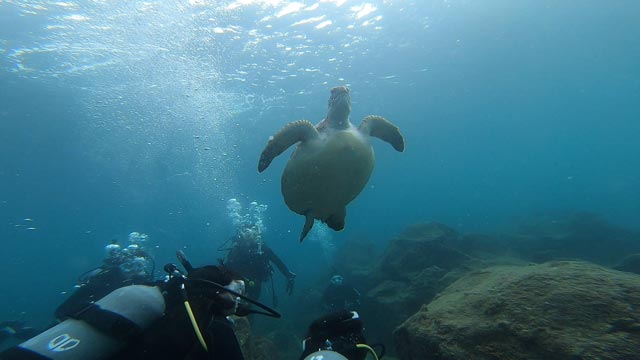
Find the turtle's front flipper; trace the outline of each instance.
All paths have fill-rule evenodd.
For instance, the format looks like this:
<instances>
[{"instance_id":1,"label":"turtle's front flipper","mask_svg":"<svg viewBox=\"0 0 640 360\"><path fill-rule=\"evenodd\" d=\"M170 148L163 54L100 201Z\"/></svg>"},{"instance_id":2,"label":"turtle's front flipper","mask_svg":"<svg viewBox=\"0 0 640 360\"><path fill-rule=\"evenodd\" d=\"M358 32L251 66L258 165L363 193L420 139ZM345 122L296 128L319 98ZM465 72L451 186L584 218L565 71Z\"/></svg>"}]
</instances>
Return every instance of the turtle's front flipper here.
<instances>
[{"instance_id":1,"label":"turtle's front flipper","mask_svg":"<svg viewBox=\"0 0 640 360\"><path fill-rule=\"evenodd\" d=\"M304 239L307 235L313 226L314 224L314 219L311 215L307 213L305 216L305 222L300 238L300 242L302 243Z\"/></svg>"},{"instance_id":2,"label":"turtle's front flipper","mask_svg":"<svg viewBox=\"0 0 640 360\"><path fill-rule=\"evenodd\" d=\"M371 115L366 117L359 126L359 130L363 133L378 138L391 144L396 150L400 152L404 151L405 145L403 136L400 132L399 128L391 122L380 116L375 115Z\"/></svg>"},{"instance_id":3,"label":"turtle's front flipper","mask_svg":"<svg viewBox=\"0 0 640 360\"><path fill-rule=\"evenodd\" d=\"M291 123L287 125L274 136L271 136L264 150L262 151L258 166L258 171L261 172L265 170L270 164L272 160L294 144L301 141L307 141L318 137L318 133L314 126L307 120L299 120Z\"/></svg>"}]
</instances>

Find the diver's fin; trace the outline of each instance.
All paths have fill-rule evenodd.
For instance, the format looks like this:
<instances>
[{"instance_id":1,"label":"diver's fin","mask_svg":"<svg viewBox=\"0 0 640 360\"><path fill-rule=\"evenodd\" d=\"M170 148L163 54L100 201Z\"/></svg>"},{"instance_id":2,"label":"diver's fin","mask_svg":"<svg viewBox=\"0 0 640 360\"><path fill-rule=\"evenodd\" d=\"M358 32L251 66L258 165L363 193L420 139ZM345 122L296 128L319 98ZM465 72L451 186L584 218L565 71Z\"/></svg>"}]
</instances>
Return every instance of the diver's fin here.
<instances>
[{"instance_id":1,"label":"diver's fin","mask_svg":"<svg viewBox=\"0 0 640 360\"><path fill-rule=\"evenodd\" d=\"M362 122L359 127L359 130L364 134L379 138L380 139L391 144L396 151L403 152L405 147L404 137L400 132L399 128L395 125L381 116L373 115L368 115Z\"/></svg>"},{"instance_id":2,"label":"diver's fin","mask_svg":"<svg viewBox=\"0 0 640 360\"><path fill-rule=\"evenodd\" d=\"M276 134L270 138L266 146L261 154L258 166L258 171L262 172L269 166L273 159L279 155L291 146L301 141L303 142L317 138L319 136L317 131L313 125L307 120L300 120L288 124Z\"/></svg>"},{"instance_id":3,"label":"diver's fin","mask_svg":"<svg viewBox=\"0 0 640 360\"><path fill-rule=\"evenodd\" d=\"M305 222L300 238L300 242L302 243L304 239L307 235L313 226L314 224L314 219L311 215L307 214L306 216L305 214Z\"/></svg>"},{"instance_id":4,"label":"diver's fin","mask_svg":"<svg viewBox=\"0 0 640 360\"><path fill-rule=\"evenodd\" d=\"M339 231L344 229L345 223L346 211L346 207L344 207L339 211L337 212L332 215L326 220L326 224L332 229L336 231Z\"/></svg>"}]
</instances>

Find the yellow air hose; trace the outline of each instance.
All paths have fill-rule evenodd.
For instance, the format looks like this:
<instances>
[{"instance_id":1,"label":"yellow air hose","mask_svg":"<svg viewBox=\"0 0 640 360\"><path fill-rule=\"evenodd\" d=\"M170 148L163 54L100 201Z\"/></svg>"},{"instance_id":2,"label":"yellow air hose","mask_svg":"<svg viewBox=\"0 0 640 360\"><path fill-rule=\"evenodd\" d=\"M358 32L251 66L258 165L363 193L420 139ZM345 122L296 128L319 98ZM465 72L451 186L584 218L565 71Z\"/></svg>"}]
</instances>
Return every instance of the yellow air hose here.
<instances>
[{"instance_id":1,"label":"yellow air hose","mask_svg":"<svg viewBox=\"0 0 640 360\"><path fill-rule=\"evenodd\" d=\"M356 344L356 347L359 348L364 348L368 350L373 356L375 360L379 360L379 359L376 353L369 345L365 344Z\"/></svg>"},{"instance_id":2,"label":"yellow air hose","mask_svg":"<svg viewBox=\"0 0 640 360\"><path fill-rule=\"evenodd\" d=\"M183 282L181 285L181 290L184 300L184 305L187 312L193 328L200 343L205 350L208 351L208 348L200 330L191 307L186 297L186 290Z\"/></svg>"}]
</instances>

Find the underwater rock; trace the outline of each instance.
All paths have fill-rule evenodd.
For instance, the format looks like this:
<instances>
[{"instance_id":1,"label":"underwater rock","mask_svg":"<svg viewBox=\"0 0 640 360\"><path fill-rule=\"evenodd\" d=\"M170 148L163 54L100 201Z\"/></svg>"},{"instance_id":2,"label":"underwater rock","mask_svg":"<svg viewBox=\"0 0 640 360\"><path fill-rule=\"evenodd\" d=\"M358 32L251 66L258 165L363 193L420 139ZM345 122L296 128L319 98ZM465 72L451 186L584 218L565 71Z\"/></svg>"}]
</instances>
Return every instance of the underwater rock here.
<instances>
[{"instance_id":1,"label":"underwater rock","mask_svg":"<svg viewBox=\"0 0 640 360\"><path fill-rule=\"evenodd\" d=\"M459 236L457 232L442 224L433 222L413 225L391 241L381 258L376 268L364 282L367 286L362 289L365 295L361 307L363 318L370 319L367 333L374 339L390 344L392 337L390 329L394 329L446 287L475 266L474 259L452 247Z\"/></svg>"},{"instance_id":2,"label":"underwater rock","mask_svg":"<svg viewBox=\"0 0 640 360\"><path fill-rule=\"evenodd\" d=\"M633 254L626 257L617 265L613 268L617 270L633 273L640 274L640 253L636 253L638 254Z\"/></svg>"},{"instance_id":3,"label":"underwater rock","mask_svg":"<svg viewBox=\"0 0 640 360\"><path fill-rule=\"evenodd\" d=\"M361 306L364 318L372 317L375 327L369 327L368 331L379 340L384 340L386 344L391 344L391 330L400 324L417 311L423 304L427 303L443 289L460 277L464 273L448 272L438 267L431 267L415 273L405 281L385 280L366 293L366 299Z\"/></svg>"},{"instance_id":4,"label":"underwater rock","mask_svg":"<svg viewBox=\"0 0 640 360\"><path fill-rule=\"evenodd\" d=\"M454 242L459 235L455 230L439 222L423 222L411 225L401 232L399 238L410 240L425 241L438 241L442 243L449 243L449 245Z\"/></svg>"},{"instance_id":5,"label":"underwater rock","mask_svg":"<svg viewBox=\"0 0 640 360\"><path fill-rule=\"evenodd\" d=\"M457 232L442 224L434 222L414 225L410 227L390 242L379 263L379 270L385 278L409 279L411 273L418 272L424 269L435 266L445 270L450 270L459 266L472 258L453 247L458 237Z\"/></svg>"},{"instance_id":6,"label":"underwater rock","mask_svg":"<svg viewBox=\"0 0 640 360\"><path fill-rule=\"evenodd\" d=\"M610 223L602 217L588 212L582 212L559 216L541 216L531 217L522 221L513 235L504 243L523 259L540 263L552 260L576 259L590 261L602 265L611 266L615 264L628 254L640 252L640 234L614 225Z\"/></svg>"},{"instance_id":7,"label":"underwater rock","mask_svg":"<svg viewBox=\"0 0 640 360\"><path fill-rule=\"evenodd\" d=\"M404 360L511 359L555 360L594 359L638 359L640 344L640 277L604 268L590 263L574 261L562 261L529 266L497 266L470 273L459 279L395 330L394 337L399 357Z\"/></svg>"},{"instance_id":8,"label":"underwater rock","mask_svg":"<svg viewBox=\"0 0 640 360\"><path fill-rule=\"evenodd\" d=\"M278 350L274 343L267 338L253 335L251 329L251 325L248 318L244 317L233 317L235 333L245 359L250 360L276 360L281 358Z\"/></svg>"},{"instance_id":9,"label":"underwater rock","mask_svg":"<svg viewBox=\"0 0 640 360\"><path fill-rule=\"evenodd\" d=\"M245 357L250 353L251 333L251 327L249 321L246 317L233 317L234 329L236 336L243 353Z\"/></svg>"},{"instance_id":10,"label":"underwater rock","mask_svg":"<svg viewBox=\"0 0 640 360\"><path fill-rule=\"evenodd\" d=\"M492 259L496 257L496 256L509 254L508 249L503 242L501 236L476 233L472 233L468 234L464 234L459 237L456 243L456 248L463 249L465 253L474 257Z\"/></svg>"}]
</instances>

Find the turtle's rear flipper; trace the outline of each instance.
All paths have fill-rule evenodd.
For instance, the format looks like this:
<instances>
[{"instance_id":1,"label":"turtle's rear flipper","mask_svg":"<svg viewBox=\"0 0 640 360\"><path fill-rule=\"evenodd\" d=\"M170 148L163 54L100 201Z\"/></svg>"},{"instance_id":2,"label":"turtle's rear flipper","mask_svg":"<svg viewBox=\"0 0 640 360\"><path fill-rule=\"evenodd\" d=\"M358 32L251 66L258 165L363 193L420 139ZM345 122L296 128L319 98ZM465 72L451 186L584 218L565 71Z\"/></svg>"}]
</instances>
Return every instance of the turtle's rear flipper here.
<instances>
[{"instance_id":1,"label":"turtle's rear flipper","mask_svg":"<svg viewBox=\"0 0 640 360\"><path fill-rule=\"evenodd\" d=\"M363 133L378 138L391 144L396 151L403 152L405 147L404 139L397 126L380 116L375 115L371 115L366 117L359 126L359 130Z\"/></svg>"},{"instance_id":2,"label":"turtle's rear flipper","mask_svg":"<svg viewBox=\"0 0 640 360\"><path fill-rule=\"evenodd\" d=\"M313 226L314 224L314 219L311 215L307 214L305 219L305 223L300 237L300 242L302 243L304 239L307 235Z\"/></svg>"},{"instance_id":3,"label":"turtle's rear flipper","mask_svg":"<svg viewBox=\"0 0 640 360\"><path fill-rule=\"evenodd\" d=\"M265 170L270 164L272 160L294 144L301 141L307 141L318 137L318 133L314 126L307 120L299 120L291 123L287 125L275 135L270 138L264 150L262 151L258 166L258 171L261 172Z\"/></svg>"},{"instance_id":4,"label":"turtle's rear flipper","mask_svg":"<svg viewBox=\"0 0 640 360\"><path fill-rule=\"evenodd\" d=\"M340 231L344 229L345 224L346 210L346 206L339 211L330 216L325 222L332 229L336 231Z\"/></svg>"}]
</instances>

